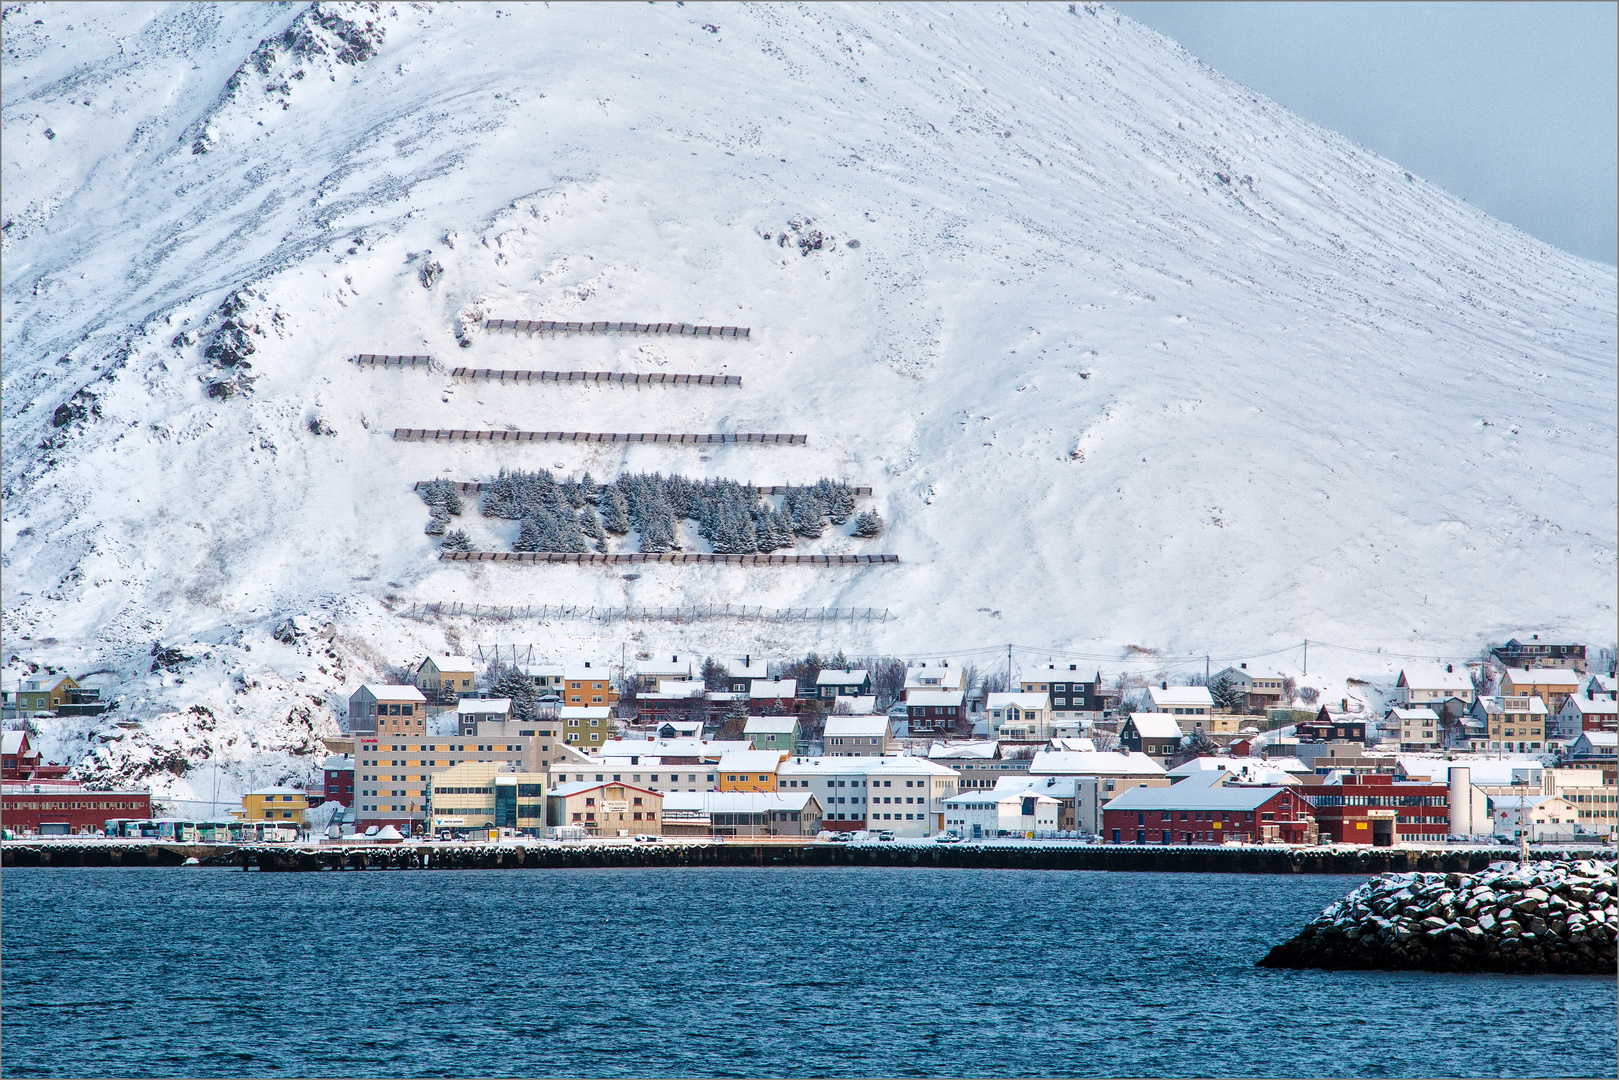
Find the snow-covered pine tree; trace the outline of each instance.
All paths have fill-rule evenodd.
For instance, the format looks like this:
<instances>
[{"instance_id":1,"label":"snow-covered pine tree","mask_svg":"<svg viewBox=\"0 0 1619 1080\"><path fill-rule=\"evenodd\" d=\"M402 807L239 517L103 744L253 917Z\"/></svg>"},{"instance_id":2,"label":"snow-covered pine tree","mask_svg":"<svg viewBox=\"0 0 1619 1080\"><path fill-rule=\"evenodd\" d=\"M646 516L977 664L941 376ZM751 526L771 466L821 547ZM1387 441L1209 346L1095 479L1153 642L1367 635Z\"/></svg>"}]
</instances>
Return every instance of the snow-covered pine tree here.
<instances>
[{"instance_id":1,"label":"snow-covered pine tree","mask_svg":"<svg viewBox=\"0 0 1619 1080\"><path fill-rule=\"evenodd\" d=\"M593 504L597 503L601 494L601 490L593 479L591 473L586 471L579 483L579 492L586 502Z\"/></svg>"},{"instance_id":2,"label":"snow-covered pine tree","mask_svg":"<svg viewBox=\"0 0 1619 1080\"><path fill-rule=\"evenodd\" d=\"M441 549L447 551L459 551L463 552L472 550L471 540L463 529L456 529L446 534L441 544Z\"/></svg>"},{"instance_id":3,"label":"snow-covered pine tree","mask_svg":"<svg viewBox=\"0 0 1619 1080\"><path fill-rule=\"evenodd\" d=\"M884 529L884 523L877 510L873 509L856 516L853 532L854 536L862 538L873 538L881 535Z\"/></svg>"},{"instance_id":4,"label":"snow-covered pine tree","mask_svg":"<svg viewBox=\"0 0 1619 1080\"><path fill-rule=\"evenodd\" d=\"M628 505L624 492L619 486L615 485L606 489L600 501L603 508L602 520L603 528L608 532L621 536L628 532L631 527Z\"/></svg>"}]
</instances>

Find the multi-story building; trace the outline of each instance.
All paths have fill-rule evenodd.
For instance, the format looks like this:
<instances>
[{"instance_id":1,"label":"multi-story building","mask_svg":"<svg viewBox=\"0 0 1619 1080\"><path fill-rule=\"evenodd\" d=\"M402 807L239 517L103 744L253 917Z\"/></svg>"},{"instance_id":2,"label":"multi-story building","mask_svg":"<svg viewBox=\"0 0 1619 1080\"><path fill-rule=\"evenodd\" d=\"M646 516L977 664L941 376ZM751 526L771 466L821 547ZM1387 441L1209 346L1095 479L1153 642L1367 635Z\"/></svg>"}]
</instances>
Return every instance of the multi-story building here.
<instances>
[{"instance_id":1,"label":"multi-story building","mask_svg":"<svg viewBox=\"0 0 1619 1080\"><path fill-rule=\"evenodd\" d=\"M473 696L464 696L457 704L457 730L460 735L476 735L479 723L503 723L511 719L512 701L506 698L485 698Z\"/></svg>"},{"instance_id":2,"label":"multi-story building","mask_svg":"<svg viewBox=\"0 0 1619 1080\"><path fill-rule=\"evenodd\" d=\"M302 830L305 824L308 801L304 791L284 786L272 786L253 790L243 795L241 808L232 812L234 816L248 823L273 821L278 822L293 822Z\"/></svg>"},{"instance_id":3,"label":"multi-story building","mask_svg":"<svg viewBox=\"0 0 1619 1080\"><path fill-rule=\"evenodd\" d=\"M345 807L353 806L355 767L355 758L351 755L332 754L326 758L323 765L323 801L337 803Z\"/></svg>"},{"instance_id":4,"label":"multi-story building","mask_svg":"<svg viewBox=\"0 0 1619 1080\"><path fill-rule=\"evenodd\" d=\"M1049 696L1052 721L1056 726L1063 727L1078 722L1094 722L1102 719L1112 700L1103 688L1099 671L1089 680L1079 680L1077 665L1069 664L1065 670L1052 665L1032 676L1024 677L1020 682L1020 690L1025 693L1037 693Z\"/></svg>"},{"instance_id":5,"label":"multi-story building","mask_svg":"<svg viewBox=\"0 0 1619 1080\"><path fill-rule=\"evenodd\" d=\"M929 836L943 830L944 800L956 792L956 772L923 758L903 756L797 758L786 759L777 767L778 790L787 793L807 790L815 794L823 809L823 827L846 831L865 829L891 830L903 836Z\"/></svg>"},{"instance_id":6,"label":"multi-story building","mask_svg":"<svg viewBox=\"0 0 1619 1080\"><path fill-rule=\"evenodd\" d=\"M351 734L385 732L389 734L421 734L425 732L426 698L414 685L365 684L349 697L348 729Z\"/></svg>"},{"instance_id":7,"label":"multi-story building","mask_svg":"<svg viewBox=\"0 0 1619 1080\"><path fill-rule=\"evenodd\" d=\"M1499 712L1484 709L1490 750L1536 752L1544 748L1549 717L1546 704L1539 696L1511 696L1501 695L1494 699L1500 708Z\"/></svg>"},{"instance_id":8,"label":"multi-story building","mask_svg":"<svg viewBox=\"0 0 1619 1080\"><path fill-rule=\"evenodd\" d=\"M506 763L469 761L430 775L427 794L432 831L463 829L506 829L537 834L544 828L546 774L514 771Z\"/></svg>"},{"instance_id":9,"label":"multi-story building","mask_svg":"<svg viewBox=\"0 0 1619 1080\"><path fill-rule=\"evenodd\" d=\"M1447 664L1442 667L1435 665L1414 665L1402 669L1395 685L1395 705L1402 709L1431 708L1438 714L1441 704L1454 697L1465 705L1474 701L1474 687L1467 670L1457 671L1454 664Z\"/></svg>"},{"instance_id":10,"label":"multi-story building","mask_svg":"<svg viewBox=\"0 0 1619 1080\"><path fill-rule=\"evenodd\" d=\"M1543 700L1549 713L1554 714L1558 712L1566 699L1579 693L1582 676L1574 670L1562 668L1529 668L1525 669L1505 669L1500 678L1499 693L1501 697L1537 696Z\"/></svg>"},{"instance_id":11,"label":"multi-story building","mask_svg":"<svg viewBox=\"0 0 1619 1080\"><path fill-rule=\"evenodd\" d=\"M1586 668L1586 646L1581 644L1541 641L1538 634L1533 634L1528 642L1514 638L1502 645L1491 650L1492 656L1505 668L1521 668L1533 666L1567 668L1583 672Z\"/></svg>"},{"instance_id":12,"label":"multi-story building","mask_svg":"<svg viewBox=\"0 0 1619 1080\"><path fill-rule=\"evenodd\" d=\"M1335 774L1323 783L1307 784L1301 789L1313 808L1320 834L1334 842L1383 846L1406 841L1443 841L1450 831L1449 784L1425 779L1400 781L1390 774Z\"/></svg>"},{"instance_id":13,"label":"multi-story building","mask_svg":"<svg viewBox=\"0 0 1619 1080\"><path fill-rule=\"evenodd\" d=\"M738 792L769 792L777 790L777 768L782 760L788 756L784 751L766 750L742 750L728 753L721 757L717 767L718 781L718 790Z\"/></svg>"},{"instance_id":14,"label":"multi-story building","mask_svg":"<svg viewBox=\"0 0 1619 1080\"><path fill-rule=\"evenodd\" d=\"M1613 771L1596 769L1556 768L1544 770L1542 792L1560 797L1574 807L1580 828L1584 831L1612 837L1619 829L1619 791Z\"/></svg>"},{"instance_id":15,"label":"multi-story building","mask_svg":"<svg viewBox=\"0 0 1619 1080\"><path fill-rule=\"evenodd\" d=\"M1051 833L1059 829L1060 803L1057 799L1036 790L1011 791L997 788L989 791L959 792L944 801L944 829L969 839L1032 836Z\"/></svg>"},{"instance_id":16,"label":"multi-story building","mask_svg":"<svg viewBox=\"0 0 1619 1080\"><path fill-rule=\"evenodd\" d=\"M1563 741L1570 741L1584 731L1619 731L1619 703L1608 697L1589 697L1582 695L1572 695L1566 698L1551 723L1556 738Z\"/></svg>"},{"instance_id":17,"label":"multi-story building","mask_svg":"<svg viewBox=\"0 0 1619 1080\"><path fill-rule=\"evenodd\" d=\"M663 794L627 783L586 781L560 784L550 789L546 796L546 826L554 830L561 827L576 828L598 836L626 836L640 834L661 835Z\"/></svg>"},{"instance_id":18,"label":"multi-story building","mask_svg":"<svg viewBox=\"0 0 1619 1080\"><path fill-rule=\"evenodd\" d=\"M663 680L692 681L698 676L697 664L689 657L672 654L668 660L648 658L636 661L627 677L634 685L637 693L655 691L659 682Z\"/></svg>"},{"instance_id":19,"label":"multi-story building","mask_svg":"<svg viewBox=\"0 0 1619 1080\"><path fill-rule=\"evenodd\" d=\"M665 795L662 810L663 836L815 836L822 826L822 810L816 797L808 791L779 792L672 792Z\"/></svg>"},{"instance_id":20,"label":"multi-story building","mask_svg":"<svg viewBox=\"0 0 1619 1080\"><path fill-rule=\"evenodd\" d=\"M1201 726L1209 731L1208 719L1213 713L1213 700L1206 686L1181 686L1171 687L1165 681L1157 688L1148 688L1155 713L1175 716L1184 732L1188 732L1195 726Z\"/></svg>"},{"instance_id":21,"label":"multi-story building","mask_svg":"<svg viewBox=\"0 0 1619 1080\"><path fill-rule=\"evenodd\" d=\"M798 752L799 719L791 714L778 716L750 716L745 723L744 734L755 750L781 751L790 756Z\"/></svg>"},{"instance_id":22,"label":"multi-story building","mask_svg":"<svg viewBox=\"0 0 1619 1080\"><path fill-rule=\"evenodd\" d=\"M882 756L891 751L890 722L886 715L869 714L865 715L833 715L825 718L822 742L826 755L835 757L870 756Z\"/></svg>"},{"instance_id":23,"label":"multi-story building","mask_svg":"<svg viewBox=\"0 0 1619 1080\"><path fill-rule=\"evenodd\" d=\"M798 683L793 679L771 680L754 680L749 689L748 707L750 714L802 714L807 700L799 695Z\"/></svg>"},{"instance_id":24,"label":"multi-story building","mask_svg":"<svg viewBox=\"0 0 1619 1080\"><path fill-rule=\"evenodd\" d=\"M1246 662L1241 662L1238 667L1228 667L1217 673L1211 682L1224 678L1234 693L1241 695L1241 705L1245 711L1255 714L1263 713L1266 709L1280 706L1285 692L1286 676L1275 672L1259 673L1248 671Z\"/></svg>"},{"instance_id":25,"label":"multi-story building","mask_svg":"<svg viewBox=\"0 0 1619 1080\"><path fill-rule=\"evenodd\" d=\"M1407 709L1394 707L1385 715L1384 728L1399 731L1398 740L1402 750L1418 751L1435 748L1444 734L1436 713L1430 708Z\"/></svg>"},{"instance_id":26,"label":"multi-story building","mask_svg":"<svg viewBox=\"0 0 1619 1080\"><path fill-rule=\"evenodd\" d=\"M77 682L68 675L50 675L23 679L17 692L16 707L18 715L25 717L57 711L72 701L72 692L79 689Z\"/></svg>"},{"instance_id":27,"label":"multi-story building","mask_svg":"<svg viewBox=\"0 0 1619 1080\"><path fill-rule=\"evenodd\" d=\"M1086 752L1045 751L1034 754L1028 771L1031 777L1089 777L1099 780L1098 793L1109 797L1135 786L1166 786L1170 783L1162 766L1153 756L1138 752Z\"/></svg>"},{"instance_id":28,"label":"multi-story building","mask_svg":"<svg viewBox=\"0 0 1619 1080\"><path fill-rule=\"evenodd\" d=\"M927 690L907 689L904 705L908 735L913 738L954 734L966 721L965 692L959 689L941 690Z\"/></svg>"},{"instance_id":29,"label":"multi-story building","mask_svg":"<svg viewBox=\"0 0 1619 1080\"><path fill-rule=\"evenodd\" d=\"M1006 758L1001 756L999 742L982 740L956 743L936 741L931 744L928 755L930 760L957 771L958 790L985 790L995 787L999 780L1006 777L1022 777L1028 775L1032 755Z\"/></svg>"},{"instance_id":30,"label":"multi-story building","mask_svg":"<svg viewBox=\"0 0 1619 1080\"><path fill-rule=\"evenodd\" d=\"M609 739L612 733L611 722L611 709L606 706L564 706L558 710L558 722L564 741L570 745L593 750L598 748Z\"/></svg>"},{"instance_id":31,"label":"multi-story building","mask_svg":"<svg viewBox=\"0 0 1619 1080\"><path fill-rule=\"evenodd\" d=\"M152 815L150 792L130 789L96 790L70 781L55 780L27 783L8 781L0 785L0 822L11 833L50 836L93 835L104 828L107 821L114 819L149 819Z\"/></svg>"},{"instance_id":32,"label":"multi-story building","mask_svg":"<svg viewBox=\"0 0 1619 1080\"><path fill-rule=\"evenodd\" d=\"M561 705L569 707L611 708L618 703L619 695L612 687L608 666L589 661L576 665L569 665L565 670Z\"/></svg>"},{"instance_id":33,"label":"multi-story building","mask_svg":"<svg viewBox=\"0 0 1619 1080\"><path fill-rule=\"evenodd\" d=\"M1117 844L1200 844L1234 842L1275 842L1304 843L1315 839L1316 819L1309 802L1292 786L1248 785L1230 783L1227 774L1213 771L1187 778L1169 787L1137 787L1126 790L1104 805L1101 832L1105 842Z\"/></svg>"},{"instance_id":34,"label":"multi-story building","mask_svg":"<svg viewBox=\"0 0 1619 1080\"><path fill-rule=\"evenodd\" d=\"M816 697L829 700L840 697L860 697L872 695L870 671L846 669L842 670L828 669L820 671L816 680Z\"/></svg>"},{"instance_id":35,"label":"multi-story building","mask_svg":"<svg viewBox=\"0 0 1619 1080\"><path fill-rule=\"evenodd\" d=\"M394 734L389 731L355 736L355 816L358 827L393 825L403 832L424 829L427 823L428 789L431 776L467 762L497 763L515 771L542 772L550 763L570 760L562 742L555 738L556 725L546 722L509 721L504 724L480 724L480 732L469 735Z\"/></svg>"},{"instance_id":36,"label":"multi-story building","mask_svg":"<svg viewBox=\"0 0 1619 1080\"><path fill-rule=\"evenodd\" d=\"M755 682L769 682L768 665L764 658L748 656L732 659L727 665L727 688L734 693L751 694Z\"/></svg>"},{"instance_id":37,"label":"multi-story building","mask_svg":"<svg viewBox=\"0 0 1619 1080\"><path fill-rule=\"evenodd\" d=\"M463 656L428 655L415 668L414 683L432 702L443 704L453 703L458 697L473 693L475 678L475 663L470 658Z\"/></svg>"},{"instance_id":38,"label":"multi-story building","mask_svg":"<svg viewBox=\"0 0 1619 1080\"><path fill-rule=\"evenodd\" d=\"M987 695L985 704L991 736L1002 741L1017 742L1046 742L1053 736L1049 694L1035 693L992 693Z\"/></svg>"},{"instance_id":39,"label":"multi-story building","mask_svg":"<svg viewBox=\"0 0 1619 1080\"><path fill-rule=\"evenodd\" d=\"M664 755L649 754L576 761L553 768L550 775L552 784L596 782L625 782L663 793L716 791L719 786L719 760L705 760L702 756L670 754Z\"/></svg>"},{"instance_id":40,"label":"multi-story building","mask_svg":"<svg viewBox=\"0 0 1619 1080\"><path fill-rule=\"evenodd\" d=\"M907 668L904 690L904 697L907 701L913 691L928 691L967 690L965 668L951 668L948 661L942 661L931 667L925 662Z\"/></svg>"},{"instance_id":41,"label":"multi-story building","mask_svg":"<svg viewBox=\"0 0 1619 1080\"><path fill-rule=\"evenodd\" d=\"M1173 715L1155 713L1131 713L1120 728L1119 738L1122 749L1133 754L1144 754L1162 766L1180 751L1182 737L1186 736L1181 725Z\"/></svg>"}]
</instances>

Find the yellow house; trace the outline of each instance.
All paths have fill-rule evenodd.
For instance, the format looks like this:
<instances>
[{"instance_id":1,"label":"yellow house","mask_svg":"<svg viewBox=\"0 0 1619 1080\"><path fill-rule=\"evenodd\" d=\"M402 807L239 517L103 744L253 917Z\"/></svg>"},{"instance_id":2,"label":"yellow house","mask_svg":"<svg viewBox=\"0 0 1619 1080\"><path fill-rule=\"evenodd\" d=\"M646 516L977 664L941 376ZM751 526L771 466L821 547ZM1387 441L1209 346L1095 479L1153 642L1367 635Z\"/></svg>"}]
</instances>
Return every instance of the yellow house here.
<instances>
[{"instance_id":1,"label":"yellow house","mask_svg":"<svg viewBox=\"0 0 1619 1080\"><path fill-rule=\"evenodd\" d=\"M470 658L463 656L428 655L418 666L415 673L415 686L425 693L452 698L473 692L475 677L475 664Z\"/></svg>"},{"instance_id":2,"label":"yellow house","mask_svg":"<svg viewBox=\"0 0 1619 1080\"><path fill-rule=\"evenodd\" d=\"M1507 669L1500 677L1500 694L1503 698L1537 696L1542 699L1548 711L1553 714L1559 712L1568 697L1578 694L1580 690L1581 674L1571 669L1559 668L1531 668L1527 669Z\"/></svg>"},{"instance_id":3,"label":"yellow house","mask_svg":"<svg viewBox=\"0 0 1619 1080\"><path fill-rule=\"evenodd\" d=\"M1489 713L1488 729L1490 749L1529 752L1541 750L1545 736L1544 732L1548 719L1547 706L1540 697L1503 696L1498 699L1502 711Z\"/></svg>"},{"instance_id":4,"label":"yellow house","mask_svg":"<svg viewBox=\"0 0 1619 1080\"><path fill-rule=\"evenodd\" d=\"M563 696L562 704L571 707L610 707L617 704L620 695L611 688L611 680L607 668L587 663L577 667L568 667L564 672L562 692Z\"/></svg>"},{"instance_id":5,"label":"yellow house","mask_svg":"<svg viewBox=\"0 0 1619 1080\"><path fill-rule=\"evenodd\" d=\"M51 677L24 680L19 688L17 706L20 711L54 710L69 702L69 690L78 688L78 684L69 676Z\"/></svg>"},{"instance_id":6,"label":"yellow house","mask_svg":"<svg viewBox=\"0 0 1619 1080\"><path fill-rule=\"evenodd\" d=\"M781 762L788 756L787 752L774 750L729 751L721 756L717 769L717 790L724 792L773 792L777 790L777 770Z\"/></svg>"},{"instance_id":7,"label":"yellow house","mask_svg":"<svg viewBox=\"0 0 1619 1080\"><path fill-rule=\"evenodd\" d=\"M308 804L304 791L287 787L267 787L247 793L242 798L242 809L232 812L236 818L250 822L269 821L288 821L296 823L301 830L305 824L305 817Z\"/></svg>"}]
</instances>

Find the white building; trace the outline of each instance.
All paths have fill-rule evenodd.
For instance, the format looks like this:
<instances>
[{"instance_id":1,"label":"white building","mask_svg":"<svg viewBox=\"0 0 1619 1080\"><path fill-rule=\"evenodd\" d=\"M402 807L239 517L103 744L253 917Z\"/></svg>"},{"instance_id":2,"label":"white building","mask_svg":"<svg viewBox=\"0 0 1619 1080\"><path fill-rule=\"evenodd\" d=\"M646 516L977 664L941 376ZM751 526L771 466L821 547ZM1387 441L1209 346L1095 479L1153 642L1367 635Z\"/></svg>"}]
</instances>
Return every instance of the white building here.
<instances>
[{"instance_id":1,"label":"white building","mask_svg":"<svg viewBox=\"0 0 1619 1080\"><path fill-rule=\"evenodd\" d=\"M1438 746L1443 734L1437 714L1429 707L1415 708L1391 707L1385 718L1384 730L1392 733L1397 732L1396 738L1402 749L1417 751Z\"/></svg>"},{"instance_id":2,"label":"white building","mask_svg":"<svg viewBox=\"0 0 1619 1080\"><path fill-rule=\"evenodd\" d=\"M1396 680L1395 704L1401 709L1436 708L1448 699L1455 698L1470 705L1474 699L1474 688L1470 677L1465 668L1457 672L1454 665L1417 665L1404 668Z\"/></svg>"},{"instance_id":3,"label":"white building","mask_svg":"<svg viewBox=\"0 0 1619 1080\"><path fill-rule=\"evenodd\" d=\"M960 793L944 802L944 829L970 839L1047 835L1058 830L1059 799L1034 791L1005 791L997 790Z\"/></svg>"},{"instance_id":4,"label":"white building","mask_svg":"<svg viewBox=\"0 0 1619 1080\"><path fill-rule=\"evenodd\" d=\"M847 832L860 829L891 830L901 836L929 836L943 830L944 800L956 792L956 772L926 758L904 756L879 757L796 757L785 760L777 767L778 791L788 792L808 790L815 794L823 809L823 828Z\"/></svg>"},{"instance_id":5,"label":"white building","mask_svg":"<svg viewBox=\"0 0 1619 1080\"><path fill-rule=\"evenodd\" d=\"M992 693L987 696L986 706L992 738L1016 741L1047 741L1052 737L1049 694L1037 693Z\"/></svg>"},{"instance_id":6,"label":"white building","mask_svg":"<svg viewBox=\"0 0 1619 1080\"><path fill-rule=\"evenodd\" d=\"M1173 715L1178 718L1185 717L1186 721L1179 723L1183 731L1189 733L1195 725L1208 729L1208 717L1213 713L1214 703L1207 687L1197 686L1169 686L1165 683L1156 688L1149 688L1149 693L1156 713Z\"/></svg>"},{"instance_id":7,"label":"white building","mask_svg":"<svg viewBox=\"0 0 1619 1080\"><path fill-rule=\"evenodd\" d=\"M457 714L458 734L476 734L478 722L503 722L511 718L511 699L463 697L457 703Z\"/></svg>"}]
</instances>

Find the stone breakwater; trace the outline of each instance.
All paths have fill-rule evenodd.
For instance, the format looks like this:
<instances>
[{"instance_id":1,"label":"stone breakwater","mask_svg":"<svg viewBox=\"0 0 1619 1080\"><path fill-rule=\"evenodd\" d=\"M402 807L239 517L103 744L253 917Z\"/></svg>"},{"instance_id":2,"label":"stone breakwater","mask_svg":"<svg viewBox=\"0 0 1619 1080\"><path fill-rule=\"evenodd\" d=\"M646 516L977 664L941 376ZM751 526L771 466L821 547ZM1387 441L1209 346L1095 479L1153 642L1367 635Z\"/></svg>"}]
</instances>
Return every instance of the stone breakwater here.
<instances>
[{"instance_id":1,"label":"stone breakwater","mask_svg":"<svg viewBox=\"0 0 1619 1080\"><path fill-rule=\"evenodd\" d=\"M1291 940L1272 949L1258 966L1277 968L1368 969L1616 975L1616 876L1613 862L1539 862L1470 874L1403 873L1374 878L1320 914Z\"/></svg>"}]
</instances>

